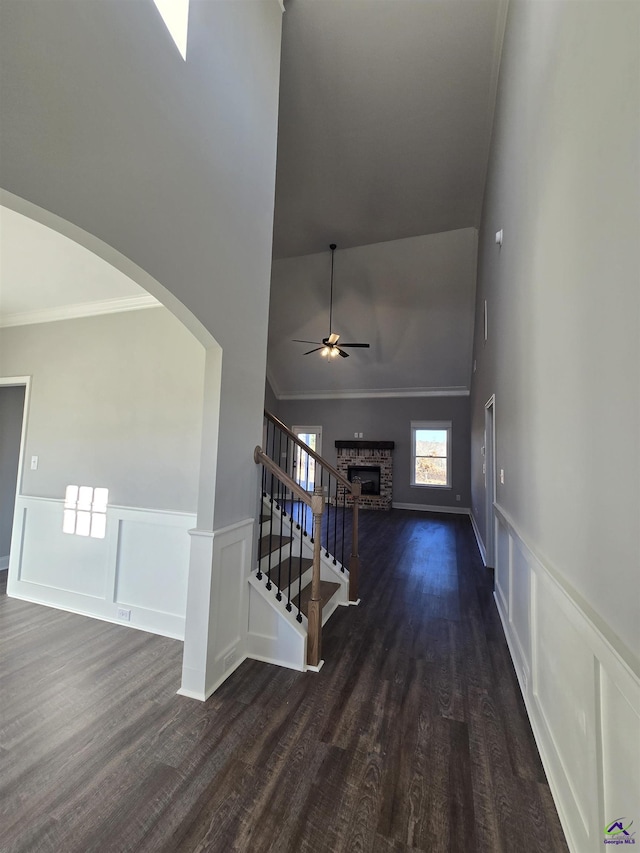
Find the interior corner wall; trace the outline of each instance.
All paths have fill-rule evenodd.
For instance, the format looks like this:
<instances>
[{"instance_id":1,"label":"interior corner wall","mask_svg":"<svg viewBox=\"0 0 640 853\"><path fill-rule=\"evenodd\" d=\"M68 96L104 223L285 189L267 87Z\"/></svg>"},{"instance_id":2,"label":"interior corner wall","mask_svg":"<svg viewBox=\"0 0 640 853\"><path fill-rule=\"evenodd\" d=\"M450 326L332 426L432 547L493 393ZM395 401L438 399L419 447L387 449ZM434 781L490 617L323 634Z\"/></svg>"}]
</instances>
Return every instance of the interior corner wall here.
<instances>
[{"instance_id":1,"label":"interior corner wall","mask_svg":"<svg viewBox=\"0 0 640 853\"><path fill-rule=\"evenodd\" d=\"M498 479L494 519L496 549L496 598L529 712L570 847L579 852L601 850L605 822L626 814L637 818L637 793L640 788L640 621L638 615L640 484L640 191L640 5L636 3L511 2L508 13L480 238L474 356L478 364L472 387L472 508L479 531L485 535L483 458L485 402L495 393L496 467L504 472L504 485ZM484 341L485 301L487 305L488 339ZM498 230L504 230L502 247L494 241Z\"/></svg>"},{"instance_id":2,"label":"interior corner wall","mask_svg":"<svg viewBox=\"0 0 640 853\"><path fill-rule=\"evenodd\" d=\"M25 394L24 386L0 386L0 569L7 567L7 559L10 551L11 535L16 494Z\"/></svg>"},{"instance_id":3,"label":"interior corner wall","mask_svg":"<svg viewBox=\"0 0 640 853\"><path fill-rule=\"evenodd\" d=\"M452 509L467 509L470 505L469 471L470 467L469 398L462 396L443 397L383 398L312 400L279 400L279 417L287 425L322 425L322 454L334 467L337 459L335 441L353 439L355 432L362 432L365 440L389 440L395 442L393 457L393 503L421 507L440 507ZM452 485L450 489L416 487L410 486L411 464L411 420L452 421Z\"/></svg>"}]
</instances>

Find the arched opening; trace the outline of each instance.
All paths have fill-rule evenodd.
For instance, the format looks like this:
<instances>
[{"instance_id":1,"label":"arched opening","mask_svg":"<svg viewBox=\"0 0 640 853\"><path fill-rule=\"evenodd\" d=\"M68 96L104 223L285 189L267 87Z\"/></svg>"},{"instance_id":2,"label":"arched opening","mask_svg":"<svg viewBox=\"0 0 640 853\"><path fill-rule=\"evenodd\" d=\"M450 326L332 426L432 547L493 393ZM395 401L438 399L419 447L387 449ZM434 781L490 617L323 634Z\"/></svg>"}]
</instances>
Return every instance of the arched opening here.
<instances>
[{"instance_id":1,"label":"arched opening","mask_svg":"<svg viewBox=\"0 0 640 853\"><path fill-rule=\"evenodd\" d=\"M14 385L21 376L30 385L29 404L20 452L26 463L16 496L8 586L10 595L183 639L187 620L187 590L191 559L190 529L212 524L221 379L221 348L207 330L166 288L110 246L68 222L7 192L0 199L10 213L25 218L50 234L51 259L40 257L38 270L44 275L58 262L68 275L103 276L106 291L86 289L102 297L95 311L87 299L84 312L62 310L49 303L48 312L33 310L6 323L0 345L0 383ZM91 535L102 525L63 525L64 515L91 516L99 511L90 495L83 507L79 488L109 491L104 535ZM123 275L131 282L131 292L119 293L120 301L141 299L136 309L108 306L108 281L119 282L126 292ZM24 263L43 247L29 244L28 227L21 234ZM83 247L104 266L82 266L73 247Z\"/></svg>"}]
</instances>

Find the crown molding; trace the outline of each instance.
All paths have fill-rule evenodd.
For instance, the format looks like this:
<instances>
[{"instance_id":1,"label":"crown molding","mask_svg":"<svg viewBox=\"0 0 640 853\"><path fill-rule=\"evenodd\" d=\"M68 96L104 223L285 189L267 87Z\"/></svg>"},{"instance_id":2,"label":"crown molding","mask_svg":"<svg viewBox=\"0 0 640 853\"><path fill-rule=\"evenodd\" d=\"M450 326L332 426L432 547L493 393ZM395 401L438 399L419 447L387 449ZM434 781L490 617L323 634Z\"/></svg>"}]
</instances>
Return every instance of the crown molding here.
<instances>
[{"instance_id":1,"label":"crown molding","mask_svg":"<svg viewBox=\"0 0 640 853\"><path fill-rule=\"evenodd\" d=\"M470 396L470 388L463 386L452 386L439 388L411 388L329 391L314 391L297 394L278 394L274 388L278 400L355 399L384 398L446 397Z\"/></svg>"},{"instance_id":2,"label":"crown molding","mask_svg":"<svg viewBox=\"0 0 640 853\"><path fill-rule=\"evenodd\" d=\"M88 303L80 303L48 309L29 311L3 315L0 319L0 327L9 327L36 324L137 310L161 306L161 303L150 294L143 294L138 296L115 298Z\"/></svg>"}]
</instances>

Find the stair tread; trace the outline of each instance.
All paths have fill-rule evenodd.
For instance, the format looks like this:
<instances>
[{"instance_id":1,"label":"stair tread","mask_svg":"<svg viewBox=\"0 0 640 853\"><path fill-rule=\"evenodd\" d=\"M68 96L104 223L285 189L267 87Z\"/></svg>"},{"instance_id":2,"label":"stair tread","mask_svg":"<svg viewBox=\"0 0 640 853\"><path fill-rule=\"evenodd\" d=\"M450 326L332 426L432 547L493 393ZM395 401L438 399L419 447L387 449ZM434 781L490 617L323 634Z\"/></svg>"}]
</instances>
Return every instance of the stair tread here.
<instances>
[{"instance_id":1,"label":"stair tread","mask_svg":"<svg viewBox=\"0 0 640 853\"><path fill-rule=\"evenodd\" d=\"M340 588L340 584L328 581L320 580L320 595L323 608ZM308 614L308 607L311 596L311 583L308 586L303 589L300 595L293 599L292 604L297 608L300 599L300 609L306 617Z\"/></svg>"},{"instance_id":2,"label":"stair tread","mask_svg":"<svg viewBox=\"0 0 640 853\"><path fill-rule=\"evenodd\" d=\"M271 582L278 588L282 590L286 589L289 584L289 558L288 558L271 567ZM299 577L312 567L314 561L309 558L292 557L291 576L290 580L292 585L297 581ZM278 583L278 570L280 566L282 567L280 572L281 586ZM263 574L266 579L267 573L263 568Z\"/></svg>"},{"instance_id":3,"label":"stair tread","mask_svg":"<svg viewBox=\"0 0 640 853\"><path fill-rule=\"evenodd\" d=\"M263 536L260 540L259 551L259 558L261 559L271 553L287 545L291 542L291 537L277 535L275 534L270 536L268 535Z\"/></svg>"}]
</instances>

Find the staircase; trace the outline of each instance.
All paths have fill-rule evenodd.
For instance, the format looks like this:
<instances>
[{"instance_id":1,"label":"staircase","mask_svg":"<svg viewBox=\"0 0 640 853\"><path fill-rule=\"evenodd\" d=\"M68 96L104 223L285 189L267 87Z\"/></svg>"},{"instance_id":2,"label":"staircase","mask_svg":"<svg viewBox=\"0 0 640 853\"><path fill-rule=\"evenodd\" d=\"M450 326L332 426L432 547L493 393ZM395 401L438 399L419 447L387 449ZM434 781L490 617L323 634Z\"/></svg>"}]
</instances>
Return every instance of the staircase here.
<instances>
[{"instance_id":1,"label":"staircase","mask_svg":"<svg viewBox=\"0 0 640 853\"><path fill-rule=\"evenodd\" d=\"M349 482L270 413L265 412L265 446L255 448L254 459L262 467L259 534L257 543L255 568L249 579L249 653L251 657L300 670L317 670L321 667L322 627L339 605L357 604L358 550L358 505L361 484ZM309 460L313 460L315 489L313 493L305 490L290 474L306 467L307 473L304 482L309 482ZM346 566L345 550L351 552ZM289 471L279 465L284 459Z\"/></svg>"}]
</instances>

